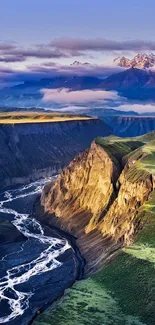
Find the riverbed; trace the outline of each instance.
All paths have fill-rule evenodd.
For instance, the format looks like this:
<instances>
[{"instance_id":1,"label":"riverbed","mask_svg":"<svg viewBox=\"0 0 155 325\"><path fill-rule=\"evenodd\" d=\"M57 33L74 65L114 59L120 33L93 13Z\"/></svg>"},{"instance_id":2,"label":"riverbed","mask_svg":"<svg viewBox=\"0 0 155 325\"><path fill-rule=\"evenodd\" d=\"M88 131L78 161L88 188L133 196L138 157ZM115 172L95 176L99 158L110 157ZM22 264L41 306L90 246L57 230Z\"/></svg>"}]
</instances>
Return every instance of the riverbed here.
<instances>
[{"instance_id":1,"label":"riverbed","mask_svg":"<svg viewBox=\"0 0 155 325\"><path fill-rule=\"evenodd\" d=\"M24 186L8 189L0 193L0 324L17 325L28 325L37 312L43 309L63 294L64 290L72 285L78 276L79 263L75 251L67 238L61 234L58 230L49 228L49 227L38 222L33 214L33 206L36 199L40 194L43 188L50 179L43 179Z\"/></svg>"}]
</instances>

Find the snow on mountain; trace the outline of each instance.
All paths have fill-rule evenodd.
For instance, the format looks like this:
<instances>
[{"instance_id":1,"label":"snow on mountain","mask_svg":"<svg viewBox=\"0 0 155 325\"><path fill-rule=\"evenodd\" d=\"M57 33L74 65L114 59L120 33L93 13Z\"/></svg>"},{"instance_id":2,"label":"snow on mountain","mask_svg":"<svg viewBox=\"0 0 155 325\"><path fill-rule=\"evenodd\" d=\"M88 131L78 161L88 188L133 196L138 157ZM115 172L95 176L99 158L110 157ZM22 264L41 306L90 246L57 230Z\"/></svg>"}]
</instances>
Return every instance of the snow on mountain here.
<instances>
[{"instance_id":1,"label":"snow on mountain","mask_svg":"<svg viewBox=\"0 0 155 325\"><path fill-rule=\"evenodd\" d=\"M90 64L86 62L84 63L82 63L78 61L74 61L71 65L70 63L70 66L77 66L75 67L84 66L89 66Z\"/></svg>"},{"instance_id":2,"label":"snow on mountain","mask_svg":"<svg viewBox=\"0 0 155 325\"><path fill-rule=\"evenodd\" d=\"M143 54L137 54L133 59L129 59L123 56L124 57L119 57L115 59L114 60L115 65L127 68L133 68L142 69L153 68L151 67L155 66L155 55L153 53L149 54L141 53Z\"/></svg>"}]
</instances>

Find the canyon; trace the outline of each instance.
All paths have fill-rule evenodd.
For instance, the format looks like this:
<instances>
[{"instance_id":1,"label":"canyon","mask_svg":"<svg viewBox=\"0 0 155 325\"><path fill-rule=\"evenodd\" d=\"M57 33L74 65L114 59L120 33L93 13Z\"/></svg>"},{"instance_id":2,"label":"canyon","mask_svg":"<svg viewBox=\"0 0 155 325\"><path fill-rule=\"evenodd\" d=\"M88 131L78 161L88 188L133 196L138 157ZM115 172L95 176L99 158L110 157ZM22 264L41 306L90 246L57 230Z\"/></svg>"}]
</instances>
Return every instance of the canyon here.
<instances>
[{"instance_id":1,"label":"canyon","mask_svg":"<svg viewBox=\"0 0 155 325\"><path fill-rule=\"evenodd\" d=\"M100 135L107 135L111 133L111 127L109 126L103 121L95 119L89 119L91 120L71 121L48 123L48 122L17 124L4 124L0 125L0 140L1 138L0 147L0 188L3 188L7 186L27 183L42 178L51 176L59 173L73 158L77 153L87 148L95 136Z\"/></svg>"},{"instance_id":2,"label":"canyon","mask_svg":"<svg viewBox=\"0 0 155 325\"><path fill-rule=\"evenodd\" d=\"M54 122L48 122L44 123L43 121L35 123L35 119L32 123L7 124L7 123L0 125L0 136L1 140L0 145L0 189L11 185L22 184L36 180L40 178L47 177L57 174L63 170L74 157L78 153L88 148L92 140L98 136L106 136L112 134L128 137L129 136L138 136L155 129L155 117L121 116L106 116L101 119L93 118L95 119Z\"/></svg>"},{"instance_id":3,"label":"canyon","mask_svg":"<svg viewBox=\"0 0 155 325\"><path fill-rule=\"evenodd\" d=\"M72 244L71 238L76 239L76 244L68 251L59 258L69 275L68 265L72 265L73 276L71 282L67 276L63 281L58 279L56 270L43 275L36 274L39 281L45 281L45 296L38 296L38 286L35 286L36 290L34 299L32 298L34 305L34 310L30 314L30 308L21 307L22 315L14 319L15 324L19 321L25 322L26 317L31 318L37 311L37 305L41 313L52 302L63 294L64 288L68 288L78 277L80 261L75 250L76 245L85 261L84 272L86 291L91 290L88 285L97 271L105 272L107 278L106 269L121 257L127 246L131 252L136 239L145 229L152 219L152 207L154 207L154 200L155 172L154 168L155 142L155 132L140 136L144 133L146 126L154 128L152 123L153 117L125 117L111 116L104 120L92 119L74 121L29 123L7 124L0 124L1 144L0 143L1 161L0 182L1 188L1 222L2 261L5 254L11 263L13 255L6 253L6 248L12 250L22 244L22 257L27 256L27 245L33 259L33 238L41 227L47 231L47 235L55 237L59 228L63 237L67 239ZM136 130L135 123L139 123L143 127L137 128L138 138L127 138ZM126 138L121 138L113 134L115 128L115 133L125 134ZM43 239L39 234L37 238L38 242L36 249ZM51 276L50 288L46 284L46 279ZM23 289L29 290L26 283L22 282ZM46 311L40 317L46 317L50 311ZM40 199L39 193L46 182ZM71 255L76 263L70 264ZM38 227L31 232L32 228L36 223ZM50 319L54 319L54 314L50 312ZM55 294L52 290L57 282ZM33 324L38 324L38 316ZM120 128L115 126L120 121ZM10 241L6 238L10 233ZM83 297L85 289L81 289ZM58 273L63 277L63 271ZM59 325L59 315L56 319ZM52 238L45 239L50 242ZM40 300L38 306L37 296ZM4 186L8 188L4 192ZM7 265L5 261L5 266L7 271ZM97 292L95 287L93 293ZM83 263L80 275L83 270ZM30 185L20 185L25 183ZM13 226L17 224L17 229Z\"/></svg>"}]
</instances>

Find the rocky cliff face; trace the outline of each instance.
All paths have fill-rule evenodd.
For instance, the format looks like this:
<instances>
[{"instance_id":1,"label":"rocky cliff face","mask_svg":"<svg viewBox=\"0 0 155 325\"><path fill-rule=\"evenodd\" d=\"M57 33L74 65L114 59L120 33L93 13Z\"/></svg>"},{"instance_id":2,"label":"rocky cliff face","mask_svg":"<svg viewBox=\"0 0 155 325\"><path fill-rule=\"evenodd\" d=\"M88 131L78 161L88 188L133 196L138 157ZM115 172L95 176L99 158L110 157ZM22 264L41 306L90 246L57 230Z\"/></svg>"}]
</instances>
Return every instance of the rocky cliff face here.
<instances>
[{"instance_id":1,"label":"rocky cliff face","mask_svg":"<svg viewBox=\"0 0 155 325\"><path fill-rule=\"evenodd\" d=\"M151 173L140 169L139 165L143 155L141 154L132 156L132 151L138 146L142 146L142 143L136 142L131 143L131 141L125 144L121 142L112 144L100 141L93 141L89 150L84 152L76 157L62 173L54 184L49 184L45 188L41 198L41 204L46 214L42 217L52 224L56 224L75 235L78 239L78 244L87 262L86 268L86 272L92 272L106 263L118 253L119 249L128 244L132 241L134 235L140 227L141 222L138 218L138 214L144 202L148 199L150 194L153 190L153 178Z\"/></svg>"},{"instance_id":2,"label":"rocky cliff face","mask_svg":"<svg viewBox=\"0 0 155 325\"><path fill-rule=\"evenodd\" d=\"M83 219L82 213L87 213L86 226L91 218L95 219L90 228L94 229L103 210L107 208L110 200L112 200L114 190L113 188L113 184L118 177L119 171L106 152L99 146L93 142L89 150L78 155L61 174L58 178L56 183L49 189L49 184L45 190L44 194L42 197L42 203L45 207L45 210L55 213L57 217L63 218L67 221L69 230L74 232L76 235L77 225L79 218ZM89 232L89 227L87 227L86 232ZM85 220L81 220L83 224Z\"/></svg>"},{"instance_id":3,"label":"rocky cliff face","mask_svg":"<svg viewBox=\"0 0 155 325\"><path fill-rule=\"evenodd\" d=\"M124 137L130 137L139 136L150 132L154 130L155 130L155 118L154 116L150 117L146 117L140 116L142 117L130 116L116 116L112 117L106 117L104 118L105 122L109 124L109 126L111 126L113 130L113 134Z\"/></svg>"},{"instance_id":4,"label":"rocky cliff face","mask_svg":"<svg viewBox=\"0 0 155 325\"><path fill-rule=\"evenodd\" d=\"M64 122L27 124L5 125L0 125L0 188L14 184L28 182L39 178L40 177L46 177L59 172L72 160L75 155L89 146L94 137L98 135L106 135L111 133L111 127L107 125L102 121L98 120L89 120L85 121L72 121Z\"/></svg>"}]
</instances>

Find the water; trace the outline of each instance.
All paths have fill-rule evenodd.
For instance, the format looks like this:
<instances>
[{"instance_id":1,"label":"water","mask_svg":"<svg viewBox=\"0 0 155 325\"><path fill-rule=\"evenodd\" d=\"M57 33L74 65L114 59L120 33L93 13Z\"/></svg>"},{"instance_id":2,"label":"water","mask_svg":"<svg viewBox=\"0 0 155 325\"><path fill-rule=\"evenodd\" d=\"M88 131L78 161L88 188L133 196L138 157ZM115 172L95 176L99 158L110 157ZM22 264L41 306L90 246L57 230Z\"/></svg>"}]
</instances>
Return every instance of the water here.
<instances>
[{"instance_id":1,"label":"water","mask_svg":"<svg viewBox=\"0 0 155 325\"><path fill-rule=\"evenodd\" d=\"M58 298L64 284L65 286L68 278L64 279L65 273L67 274L68 267L74 268L74 260L73 251L67 240L59 236L55 232L51 235L50 231L40 224L34 217L30 216L30 212L35 198L41 191L48 179L35 182L28 185L6 191L0 194L0 220L7 221L13 224L22 235L17 241L0 245L0 324L19 325L26 325L38 309L42 307L47 302L54 297ZM66 258L62 262L60 257L66 253Z\"/></svg>"}]
</instances>

